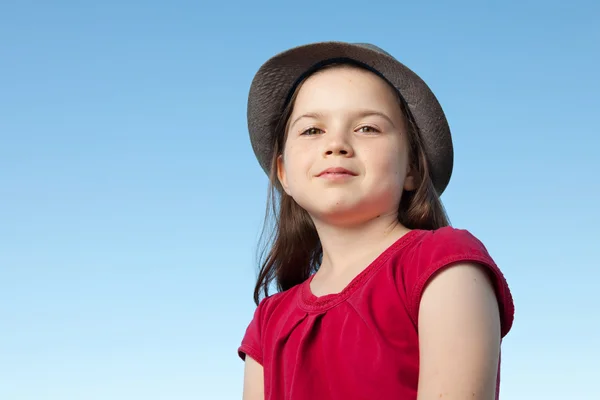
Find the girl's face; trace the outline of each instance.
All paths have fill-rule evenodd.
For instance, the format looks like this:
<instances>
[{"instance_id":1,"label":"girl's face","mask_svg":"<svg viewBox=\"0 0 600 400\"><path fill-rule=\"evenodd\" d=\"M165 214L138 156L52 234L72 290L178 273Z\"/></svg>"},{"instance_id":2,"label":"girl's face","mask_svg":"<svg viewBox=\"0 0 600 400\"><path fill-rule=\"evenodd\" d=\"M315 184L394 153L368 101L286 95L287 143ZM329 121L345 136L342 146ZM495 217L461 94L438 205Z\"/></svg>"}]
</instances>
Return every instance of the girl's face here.
<instances>
[{"instance_id":1,"label":"girl's face","mask_svg":"<svg viewBox=\"0 0 600 400\"><path fill-rule=\"evenodd\" d=\"M329 223L339 225L350 225L364 222L382 215L396 215L403 190L413 190L415 186L414 172L409 167L409 155L405 121L396 96L392 88L375 74L361 69L345 66L330 68L317 72L306 80L298 92L292 113L288 122L287 137L283 153L277 161L278 177L285 191L314 218Z\"/></svg>"}]
</instances>

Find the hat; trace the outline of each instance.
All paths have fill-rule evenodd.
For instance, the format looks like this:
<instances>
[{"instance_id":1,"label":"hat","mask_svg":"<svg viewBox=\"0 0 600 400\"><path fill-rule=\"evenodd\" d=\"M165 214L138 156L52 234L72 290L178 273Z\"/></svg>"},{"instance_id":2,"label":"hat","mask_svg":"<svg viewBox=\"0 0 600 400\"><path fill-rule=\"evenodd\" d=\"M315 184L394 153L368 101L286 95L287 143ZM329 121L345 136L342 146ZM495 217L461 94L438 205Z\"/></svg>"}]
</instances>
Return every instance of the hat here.
<instances>
[{"instance_id":1,"label":"hat","mask_svg":"<svg viewBox=\"0 0 600 400\"><path fill-rule=\"evenodd\" d=\"M326 65L333 63L353 63L374 72L398 90L409 109L420 132L425 153L429 163L430 177L439 196L444 191L449 182L453 166L453 148L450 129L444 113L437 99L424 81L407 67L379 47L370 44L337 42L321 42L296 47L275 55L264 63L255 75L250 88L247 113L249 131L252 148L263 170L269 175L276 134L275 128L297 85L308 75Z\"/></svg>"}]
</instances>

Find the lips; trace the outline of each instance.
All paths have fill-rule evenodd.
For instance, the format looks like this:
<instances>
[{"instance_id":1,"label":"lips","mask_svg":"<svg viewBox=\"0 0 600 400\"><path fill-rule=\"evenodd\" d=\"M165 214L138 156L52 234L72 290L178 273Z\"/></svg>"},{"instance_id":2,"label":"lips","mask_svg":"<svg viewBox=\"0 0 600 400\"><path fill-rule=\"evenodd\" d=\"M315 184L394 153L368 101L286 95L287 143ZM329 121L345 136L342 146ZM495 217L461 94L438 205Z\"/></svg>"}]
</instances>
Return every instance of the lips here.
<instances>
[{"instance_id":1,"label":"lips","mask_svg":"<svg viewBox=\"0 0 600 400\"><path fill-rule=\"evenodd\" d=\"M317 175L317 177L326 176L333 176L338 175L342 176L345 175L352 176L356 176L357 174L351 171L344 168L338 167L334 167L336 168L329 168L322 171Z\"/></svg>"}]
</instances>

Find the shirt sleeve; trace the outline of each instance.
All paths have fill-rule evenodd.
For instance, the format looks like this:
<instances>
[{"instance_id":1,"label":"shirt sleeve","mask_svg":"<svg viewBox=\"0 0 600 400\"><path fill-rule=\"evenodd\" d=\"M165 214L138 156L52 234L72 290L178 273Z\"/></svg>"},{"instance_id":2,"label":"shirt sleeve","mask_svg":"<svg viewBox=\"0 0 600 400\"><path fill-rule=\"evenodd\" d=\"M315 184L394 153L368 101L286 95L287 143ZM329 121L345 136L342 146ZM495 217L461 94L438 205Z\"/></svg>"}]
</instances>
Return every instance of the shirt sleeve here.
<instances>
[{"instance_id":1,"label":"shirt sleeve","mask_svg":"<svg viewBox=\"0 0 600 400\"><path fill-rule=\"evenodd\" d=\"M453 265L466 262L475 263L486 268L493 283L499 306L501 321L501 333L503 338L510 331L514 317L514 306L512 296L506 280L503 274L489 254L484 245L468 231L447 227L433 231L429 231L425 233L423 238L408 257L402 269L403 279L408 307L413 323L417 326L419 307L424 289L431 278L438 272Z\"/></svg>"},{"instance_id":2,"label":"shirt sleeve","mask_svg":"<svg viewBox=\"0 0 600 400\"><path fill-rule=\"evenodd\" d=\"M255 311L252 319L247 328L243 337L241 345L238 349L238 356L245 361L246 356L249 356L260 364L263 365L262 329L264 318L264 309L267 298L264 298L259 304Z\"/></svg>"}]
</instances>

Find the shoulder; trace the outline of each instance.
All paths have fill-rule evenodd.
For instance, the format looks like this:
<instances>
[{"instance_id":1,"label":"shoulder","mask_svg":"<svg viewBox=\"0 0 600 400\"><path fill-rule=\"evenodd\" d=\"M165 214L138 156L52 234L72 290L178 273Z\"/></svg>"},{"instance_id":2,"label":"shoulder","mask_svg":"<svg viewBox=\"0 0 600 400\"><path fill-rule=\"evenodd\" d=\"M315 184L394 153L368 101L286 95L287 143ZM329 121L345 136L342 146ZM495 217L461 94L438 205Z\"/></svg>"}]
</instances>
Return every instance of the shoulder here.
<instances>
[{"instance_id":1,"label":"shoulder","mask_svg":"<svg viewBox=\"0 0 600 400\"><path fill-rule=\"evenodd\" d=\"M419 231L420 235L413 243L412 248L412 256L427 257L422 262L432 261L439 262L443 262L445 257L463 257L467 255L480 259L484 262L493 262L484 244L468 230L451 227L448 226L434 230L427 230Z\"/></svg>"},{"instance_id":2,"label":"shoulder","mask_svg":"<svg viewBox=\"0 0 600 400\"><path fill-rule=\"evenodd\" d=\"M415 232L413 239L402 252L398 253L395 264L398 280L401 284L401 289L404 293L411 316L416 325L421 298L425 288L436 275L443 270L456 266L464 266L477 267L490 277L494 289L503 315L503 333L507 333L512 324L514 309L513 301L508 284L503 273L489 253L485 245L477 237L467 230L450 227L444 227L434 230L422 230Z\"/></svg>"},{"instance_id":3,"label":"shoulder","mask_svg":"<svg viewBox=\"0 0 600 400\"><path fill-rule=\"evenodd\" d=\"M246 329L241 345L238 349L239 356L244 359L247 354L262 365L264 361L264 352L266 339L268 332L268 327L279 320L282 315L289 314L290 310L297 304L297 297L300 285L298 285L283 292L279 292L266 297L261 300L256 308L252 319Z\"/></svg>"},{"instance_id":4,"label":"shoulder","mask_svg":"<svg viewBox=\"0 0 600 400\"><path fill-rule=\"evenodd\" d=\"M270 295L262 299L259 304L258 308L262 309L262 313L269 314L279 308L289 306L287 305L295 304L297 297L299 294L303 283L295 286L285 291L281 292L277 292Z\"/></svg>"},{"instance_id":5,"label":"shoulder","mask_svg":"<svg viewBox=\"0 0 600 400\"><path fill-rule=\"evenodd\" d=\"M279 318L283 315L289 314L292 310L296 308L298 303L298 297L301 293L302 283L282 292L276 292L262 299L259 304L256 310L254 319L258 319L263 330L267 327L270 321Z\"/></svg>"},{"instance_id":6,"label":"shoulder","mask_svg":"<svg viewBox=\"0 0 600 400\"><path fill-rule=\"evenodd\" d=\"M497 269L495 262L482 242L467 230L450 227L444 227L436 230L421 230L413 231L413 237L404 250L397 254L397 265L408 278L412 275L417 275L424 279L427 273L456 262L471 262L486 265Z\"/></svg>"},{"instance_id":7,"label":"shoulder","mask_svg":"<svg viewBox=\"0 0 600 400\"><path fill-rule=\"evenodd\" d=\"M263 298L259 303L255 311L254 320L259 323L261 327L265 327L272 318L275 315L282 312L284 313L292 307L296 305L301 285L297 285L283 292L277 292Z\"/></svg>"}]
</instances>

